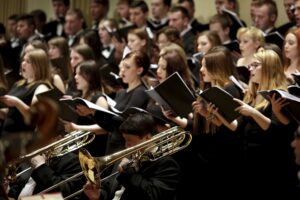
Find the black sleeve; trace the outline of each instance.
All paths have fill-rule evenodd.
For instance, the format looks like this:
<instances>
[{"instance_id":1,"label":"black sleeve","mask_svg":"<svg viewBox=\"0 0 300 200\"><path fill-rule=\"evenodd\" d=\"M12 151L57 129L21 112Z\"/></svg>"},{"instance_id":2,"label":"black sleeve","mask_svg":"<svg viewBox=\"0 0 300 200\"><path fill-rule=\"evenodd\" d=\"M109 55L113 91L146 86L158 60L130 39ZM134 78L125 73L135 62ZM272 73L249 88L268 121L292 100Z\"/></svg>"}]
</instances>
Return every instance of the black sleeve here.
<instances>
[{"instance_id":1,"label":"black sleeve","mask_svg":"<svg viewBox=\"0 0 300 200\"><path fill-rule=\"evenodd\" d=\"M53 161L50 162L49 166L45 165L45 164L41 166L34 170L31 176L37 184L41 191L60 182L82 171L79 161L78 156L73 153L69 153L61 157L57 158ZM60 186L56 189L54 191L62 192L63 196L66 196L71 194L82 188L85 181L83 176L80 176Z\"/></svg>"},{"instance_id":2,"label":"black sleeve","mask_svg":"<svg viewBox=\"0 0 300 200\"><path fill-rule=\"evenodd\" d=\"M131 193L132 196L139 195L145 199L153 200L160 199L172 199L176 193L177 188L180 180L180 172L178 164L170 157L164 157L150 164L151 166L144 170L140 168L140 171L136 173L122 173L116 178L125 188L126 194Z\"/></svg>"}]
</instances>

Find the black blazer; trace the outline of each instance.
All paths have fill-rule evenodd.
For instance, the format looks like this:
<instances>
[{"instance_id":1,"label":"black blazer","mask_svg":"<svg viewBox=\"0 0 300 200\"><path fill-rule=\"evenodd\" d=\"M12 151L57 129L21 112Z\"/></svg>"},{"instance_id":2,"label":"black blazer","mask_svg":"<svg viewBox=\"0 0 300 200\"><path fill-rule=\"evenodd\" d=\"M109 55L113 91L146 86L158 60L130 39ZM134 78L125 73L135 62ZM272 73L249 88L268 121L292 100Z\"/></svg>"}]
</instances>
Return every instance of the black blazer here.
<instances>
[{"instance_id":1,"label":"black blazer","mask_svg":"<svg viewBox=\"0 0 300 200\"><path fill-rule=\"evenodd\" d=\"M182 38L184 45L184 49L188 57L192 57L192 56L195 52L195 48L196 36L193 32L191 28L190 30L185 33L182 37Z\"/></svg>"},{"instance_id":2,"label":"black blazer","mask_svg":"<svg viewBox=\"0 0 300 200\"><path fill-rule=\"evenodd\" d=\"M154 200L172 200L176 199L176 192L178 188L180 180L180 170L178 164L170 157L168 156L152 162L148 161L145 161L138 172L133 172L132 170L128 170L124 173L112 178L106 182L102 183L101 190L101 200L110 200L114 197L116 190L120 189L120 184L126 188L120 200Z\"/></svg>"},{"instance_id":3,"label":"black blazer","mask_svg":"<svg viewBox=\"0 0 300 200\"><path fill-rule=\"evenodd\" d=\"M59 25L62 24L63 27L63 22L57 21L59 20L53 20L55 21L51 21L45 24L42 30L42 33L47 41L54 37L59 36L66 37L66 33L65 35L64 31L62 26L62 35L57 35L57 30Z\"/></svg>"},{"instance_id":4,"label":"black blazer","mask_svg":"<svg viewBox=\"0 0 300 200\"><path fill-rule=\"evenodd\" d=\"M33 194L36 194L74 175L82 171L79 161L78 156L74 153L69 153L61 157L53 158L49 160L49 165L44 164L28 173L24 174L25 175L19 177L16 182L12 185L8 196L12 197L17 198L30 177L31 176L36 183L36 186L34 190ZM61 192L64 197L65 197L81 189L83 185L84 185L86 181L84 176L79 176L81 177L76 178L71 181L61 185L57 188L52 190L51 192Z\"/></svg>"}]
</instances>

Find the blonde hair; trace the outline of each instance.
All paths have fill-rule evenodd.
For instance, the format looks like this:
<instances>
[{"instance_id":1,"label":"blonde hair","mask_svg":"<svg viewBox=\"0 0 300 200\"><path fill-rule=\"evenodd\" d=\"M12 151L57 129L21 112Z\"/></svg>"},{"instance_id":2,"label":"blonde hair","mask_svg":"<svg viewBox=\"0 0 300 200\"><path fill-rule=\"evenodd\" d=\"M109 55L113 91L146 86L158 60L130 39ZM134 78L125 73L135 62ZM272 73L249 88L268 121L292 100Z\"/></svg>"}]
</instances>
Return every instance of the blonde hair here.
<instances>
[{"instance_id":1,"label":"blonde hair","mask_svg":"<svg viewBox=\"0 0 300 200\"><path fill-rule=\"evenodd\" d=\"M259 43L259 47L263 46L265 42L264 34L263 31L257 28L252 26L253 27L243 27L238 30L237 35L237 39L240 40L243 35L247 36L252 40Z\"/></svg>"},{"instance_id":2,"label":"blonde hair","mask_svg":"<svg viewBox=\"0 0 300 200\"><path fill-rule=\"evenodd\" d=\"M260 84L253 83L250 79L249 84L249 88L245 95L244 102L251 104L254 108L259 109L264 109L270 104L267 100L260 96L257 99L258 91L265 90L280 89L287 90L288 82L283 70L282 63L277 53L272 50L261 50L254 54L254 58L261 62L262 69L261 70L261 79Z\"/></svg>"}]
</instances>

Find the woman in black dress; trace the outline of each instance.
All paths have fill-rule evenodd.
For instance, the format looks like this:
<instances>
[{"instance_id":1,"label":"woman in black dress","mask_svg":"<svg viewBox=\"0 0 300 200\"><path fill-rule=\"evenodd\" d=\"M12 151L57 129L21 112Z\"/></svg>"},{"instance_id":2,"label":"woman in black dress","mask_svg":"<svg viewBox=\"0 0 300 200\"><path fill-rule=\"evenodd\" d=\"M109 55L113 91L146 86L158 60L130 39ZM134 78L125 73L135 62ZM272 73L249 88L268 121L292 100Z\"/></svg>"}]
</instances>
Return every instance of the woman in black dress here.
<instances>
[{"instance_id":1,"label":"woman in black dress","mask_svg":"<svg viewBox=\"0 0 300 200\"><path fill-rule=\"evenodd\" d=\"M241 117L229 124L220 114L216 112L217 117L227 126L232 130L242 133L244 138L244 167L243 175L244 179L242 183L246 192L253 197L258 195L262 197L267 197L284 196L287 198L292 196L292 194L296 176L293 166L292 151L290 144L293 138L293 127L280 123L278 119L282 119L282 113L274 111L275 107L268 100L263 98L258 91L277 89L287 90L288 82L283 70L282 64L278 55L273 50L263 50L254 54L250 68L251 76L248 89L245 94L244 100L235 100L241 105L235 110L241 114Z\"/></svg>"},{"instance_id":2,"label":"woman in black dress","mask_svg":"<svg viewBox=\"0 0 300 200\"><path fill-rule=\"evenodd\" d=\"M76 89L81 93L79 97L89 101L105 109L108 109L108 105L105 97L102 92L101 80L100 76L99 69L95 61L89 60L91 61L84 61L76 67L76 73L75 77ZM107 134L107 131L102 128L97 124L96 124L94 120L88 117L79 117L78 122L70 122L64 121L65 132L71 132L77 130L88 131L95 132L96 136L92 143L86 147L90 152L94 156L101 156L105 154Z\"/></svg>"},{"instance_id":3,"label":"woman in black dress","mask_svg":"<svg viewBox=\"0 0 300 200\"><path fill-rule=\"evenodd\" d=\"M122 81L128 86L116 93L115 102L115 106L109 105L110 109L113 109L114 111L118 110L118 112L124 112L127 108L134 107L145 109L147 105L149 100L149 96L145 92L146 88L142 81L142 77L147 73L150 66L150 61L148 55L142 52L134 51L126 55L119 65L120 70L119 75ZM103 118L103 112L91 109L81 107L80 109L82 114L91 116L99 126L108 131L109 130L107 147L106 154L110 154L125 148L124 140L122 136L118 131L118 127L122 121L122 119Z\"/></svg>"},{"instance_id":4,"label":"woman in black dress","mask_svg":"<svg viewBox=\"0 0 300 200\"><path fill-rule=\"evenodd\" d=\"M203 191L217 191L228 197L234 197L234 190L238 189L239 183L239 179L241 169L242 151L242 142L239 134L233 132L225 126L222 125L217 119L212 116L210 111L212 107L211 102L207 102L200 97L192 104L194 110L193 127L193 131L194 135L193 140L193 150L198 156L202 162L202 178L201 184L206 189ZM242 90L230 80L230 76L237 77L236 67L235 66L230 51L226 48L222 46L216 46L207 52L202 59L202 65L200 69L200 76L202 81L200 84L201 90L209 89L212 86L221 88L230 94L235 98L239 99L243 98ZM231 179L230 183L226 181L230 178Z\"/></svg>"},{"instance_id":5,"label":"woman in black dress","mask_svg":"<svg viewBox=\"0 0 300 200\"><path fill-rule=\"evenodd\" d=\"M36 95L42 92L49 90L52 86L50 82L50 73L49 60L46 52L41 49L37 49L28 52L24 56L23 61L21 67L21 71L23 79L15 83L14 85L8 93L8 94L0 97L0 101L8 106L10 108L1 110L1 116L3 117L4 121L2 132L2 136L9 134L15 133L28 132L34 131L35 127L24 122L29 118L29 110L31 105L38 101Z\"/></svg>"}]
</instances>

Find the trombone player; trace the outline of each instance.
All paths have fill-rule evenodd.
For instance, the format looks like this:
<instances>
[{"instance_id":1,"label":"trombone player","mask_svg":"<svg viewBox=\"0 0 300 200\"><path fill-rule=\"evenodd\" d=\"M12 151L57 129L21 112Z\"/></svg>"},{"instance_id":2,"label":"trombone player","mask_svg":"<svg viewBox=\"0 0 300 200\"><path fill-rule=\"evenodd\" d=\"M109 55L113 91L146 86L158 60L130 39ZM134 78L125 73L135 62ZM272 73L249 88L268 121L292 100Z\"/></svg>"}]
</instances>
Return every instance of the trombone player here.
<instances>
[{"instance_id":1,"label":"trombone player","mask_svg":"<svg viewBox=\"0 0 300 200\"><path fill-rule=\"evenodd\" d=\"M57 184L82 171L77 154L73 152L69 151L62 153L63 147L47 150L31 157L30 162L23 162L18 166L18 170L30 169L16 177L16 181L10 183L6 189L8 196L14 199L21 199L21 197L34 195ZM51 144L60 139L62 135L55 135L47 133L47 131L52 130L57 133L64 134L61 124L58 123L56 106L54 103L47 99L39 100L39 103L35 104L32 110L36 110L32 113L38 113L38 117L43 124L37 124L37 134L39 134L40 142L46 140ZM61 192L64 197L69 195L78 190L83 186L86 180L84 176L78 176L70 181L60 185L49 192ZM49 125L49 121L53 121L50 128ZM48 123L48 126L44 127L44 123ZM52 117L45 117L50 116Z\"/></svg>"},{"instance_id":2,"label":"trombone player","mask_svg":"<svg viewBox=\"0 0 300 200\"><path fill-rule=\"evenodd\" d=\"M148 200L152 199L159 200L172 200L176 199L176 192L178 188L180 180L180 169L175 160L169 156L165 156L155 161L143 161L143 159L130 161L129 159L123 158L120 163L115 163L113 171L119 171L119 174L101 182L100 186L95 185L88 181L84 186L84 194L91 200L113 200L117 199L124 200ZM134 146L152 138L152 135L156 133L156 125L152 116L147 113L137 113L130 116L120 125L119 129L125 140L125 144L126 148ZM152 149L149 151L155 151L158 149Z\"/></svg>"},{"instance_id":3,"label":"trombone player","mask_svg":"<svg viewBox=\"0 0 300 200\"><path fill-rule=\"evenodd\" d=\"M8 196L15 199L19 199L24 196L30 196L38 193L82 171L81 170L78 155L73 152L69 152L64 155L60 156L55 156L50 158L46 158L45 154L37 155L30 160L30 167L23 162L24 168L31 167L31 169L23 174L17 178L16 182L10 184L9 189ZM52 190L51 192L61 192L63 196L67 196L78 190L84 184L85 180L84 176L80 176Z\"/></svg>"}]
</instances>

